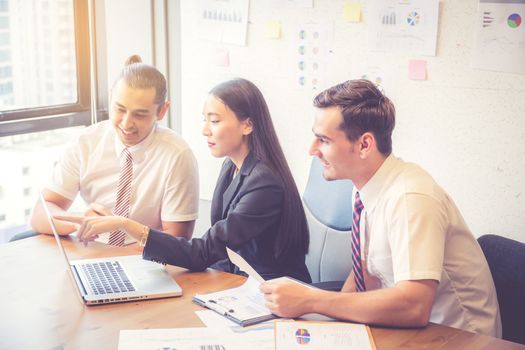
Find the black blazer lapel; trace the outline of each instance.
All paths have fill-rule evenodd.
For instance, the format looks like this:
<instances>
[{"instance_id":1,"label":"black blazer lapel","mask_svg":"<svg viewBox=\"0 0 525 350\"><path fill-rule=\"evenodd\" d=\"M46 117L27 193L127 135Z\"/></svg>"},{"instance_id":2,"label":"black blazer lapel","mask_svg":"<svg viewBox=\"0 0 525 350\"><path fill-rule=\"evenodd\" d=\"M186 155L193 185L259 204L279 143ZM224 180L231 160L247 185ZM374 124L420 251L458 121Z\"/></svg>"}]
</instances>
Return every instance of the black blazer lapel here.
<instances>
[{"instance_id":1,"label":"black blazer lapel","mask_svg":"<svg viewBox=\"0 0 525 350\"><path fill-rule=\"evenodd\" d=\"M222 211L222 218L225 218L232 201L235 197L242 186L243 181L246 176L250 174L254 167L257 162L255 158L251 152L250 152L245 159L241 168L238 175L233 178L233 179L224 193L222 203L223 204ZM229 172L229 176L233 176L233 172L234 166L232 162L233 166Z\"/></svg>"},{"instance_id":2,"label":"black blazer lapel","mask_svg":"<svg viewBox=\"0 0 525 350\"><path fill-rule=\"evenodd\" d=\"M240 173L236 176L235 176L226 190L223 195L222 205L222 218L226 218L228 210L230 204L237 192L242 182L241 180L242 176ZM231 177L234 174L230 174Z\"/></svg>"}]
</instances>

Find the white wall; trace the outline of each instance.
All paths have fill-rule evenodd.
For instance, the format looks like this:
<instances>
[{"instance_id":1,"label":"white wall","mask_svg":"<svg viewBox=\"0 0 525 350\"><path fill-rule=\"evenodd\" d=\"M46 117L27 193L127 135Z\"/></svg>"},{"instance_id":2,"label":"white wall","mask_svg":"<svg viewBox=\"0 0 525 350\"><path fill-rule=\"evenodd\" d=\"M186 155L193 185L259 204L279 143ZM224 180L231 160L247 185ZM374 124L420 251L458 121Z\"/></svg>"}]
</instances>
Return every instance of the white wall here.
<instances>
[{"instance_id":1,"label":"white wall","mask_svg":"<svg viewBox=\"0 0 525 350\"><path fill-rule=\"evenodd\" d=\"M106 50L106 61L107 77L108 90L109 92L115 80L124 66L126 59L133 54L137 54L141 56L143 62L151 64L153 59L151 11L151 0L97 0L97 5L104 7L105 23L104 34L106 42L106 47L100 48Z\"/></svg>"},{"instance_id":2,"label":"white wall","mask_svg":"<svg viewBox=\"0 0 525 350\"><path fill-rule=\"evenodd\" d=\"M310 141L313 112L311 105L313 92L299 88L296 82L295 25L311 21L319 22L330 21L334 23L333 60L330 71L331 83L340 82L350 78L364 62L378 62L386 69L392 86L391 95L397 109L397 125L394 135L394 153L406 160L418 163L428 170L453 197L475 235L491 232L525 241L525 220L522 215L525 202L525 76L469 69L470 56L475 32L477 0L441 0L437 52L437 57L422 57L428 61L428 81L412 81L407 79L408 59L421 57L390 53L384 54L369 52L367 40L367 1L361 1L364 6L363 21L359 23L346 23L342 17L343 0L314 0L314 9L295 9L278 7L282 1L251 0L247 47L235 46L200 40L197 36L196 0L181 0L182 65L181 81L182 127L183 135L193 148L199 160L202 198L210 198L221 161L210 156L200 132L202 124L202 104L208 90L223 80L238 76L250 79L259 86L267 99L284 150L300 188L305 186L309 161L307 150ZM264 38L264 27L267 20L280 20L283 26L282 38L278 40ZM230 67L218 67L215 63L216 48L228 48L230 57Z\"/></svg>"}]
</instances>

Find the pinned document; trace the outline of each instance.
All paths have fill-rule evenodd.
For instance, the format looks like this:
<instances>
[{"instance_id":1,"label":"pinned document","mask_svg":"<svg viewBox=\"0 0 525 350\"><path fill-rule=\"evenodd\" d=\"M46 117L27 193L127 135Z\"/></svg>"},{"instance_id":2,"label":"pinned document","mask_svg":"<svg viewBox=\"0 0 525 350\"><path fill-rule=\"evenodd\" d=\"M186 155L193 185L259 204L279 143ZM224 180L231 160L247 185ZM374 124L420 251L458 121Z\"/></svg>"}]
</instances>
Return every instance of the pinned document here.
<instances>
[{"instance_id":1,"label":"pinned document","mask_svg":"<svg viewBox=\"0 0 525 350\"><path fill-rule=\"evenodd\" d=\"M346 3L344 6L343 13L345 21L350 22L360 22L361 20L361 9L362 7L360 3Z\"/></svg>"},{"instance_id":2,"label":"pinned document","mask_svg":"<svg viewBox=\"0 0 525 350\"><path fill-rule=\"evenodd\" d=\"M366 325L340 322L320 322L279 320L275 322L275 350L290 350L299 349L322 350L326 349L335 350L351 349L370 350L376 349L374 342L369 329Z\"/></svg>"}]
</instances>

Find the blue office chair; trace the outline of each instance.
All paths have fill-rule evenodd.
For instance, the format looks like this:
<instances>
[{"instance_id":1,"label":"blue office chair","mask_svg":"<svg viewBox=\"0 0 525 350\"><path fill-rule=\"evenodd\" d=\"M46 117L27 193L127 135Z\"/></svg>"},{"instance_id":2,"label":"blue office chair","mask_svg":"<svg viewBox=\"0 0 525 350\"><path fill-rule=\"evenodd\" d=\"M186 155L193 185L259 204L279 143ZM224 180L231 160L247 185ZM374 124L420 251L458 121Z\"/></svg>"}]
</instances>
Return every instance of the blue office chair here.
<instances>
[{"instance_id":1,"label":"blue office chair","mask_svg":"<svg viewBox=\"0 0 525 350\"><path fill-rule=\"evenodd\" d=\"M309 252L306 258L306 263L315 286L323 289L340 290L352 268L351 238L352 218L352 195L353 183L349 180L326 181L322 175L323 169L321 163L317 157L313 157L311 164L308 181L303 195L303 199L310 233L310 241Z\"/></svg>"},{"instance_id":2,"label":"blue office chair","mask_svg":"<svg viewBox=\"0 0 525 350\"><path fill-rule=\"evenodd\" d=\"M488 234L477 238L487 260L495 285L499 304L502 323L503 339L518 343L525 344L525 244L511 239L492 234Z\"/></svg>"}]
</instances>

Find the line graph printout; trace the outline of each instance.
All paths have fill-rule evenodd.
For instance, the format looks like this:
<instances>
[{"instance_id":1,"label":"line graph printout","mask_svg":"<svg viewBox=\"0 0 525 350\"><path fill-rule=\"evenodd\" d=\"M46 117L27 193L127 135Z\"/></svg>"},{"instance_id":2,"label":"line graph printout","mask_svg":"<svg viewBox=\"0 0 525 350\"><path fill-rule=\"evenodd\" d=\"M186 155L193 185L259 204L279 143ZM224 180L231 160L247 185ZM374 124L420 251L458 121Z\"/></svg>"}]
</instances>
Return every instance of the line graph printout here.
<instances>
[{"instance_id":1,"label":"line graph printout","mask_svg":"<svg viewBox=\"0 0 525 350\"><path fill-rule=\"evenodd\" d=\"M471 65L475 68L497 71L518 73L525 74L525 22L525 0L480 0L478 8L478 16L476 24L476 40L474 44Z\"/></svg>"},{"instance_id":2,"label":"line graph printout","mask_svg":"<svg viewBox=\"0 0 525 350\"><path fill-rule=\"evenodd\" d=\"M375 51L388 51L404 52L411 54L415 54L432 56L436 56L436 50L439 4L438 0L413 0L403 1L387 0L385 1L375 1L371 3L370 15L369 37L371 45L371 49Z\"/></svg>"}]
</instances>

